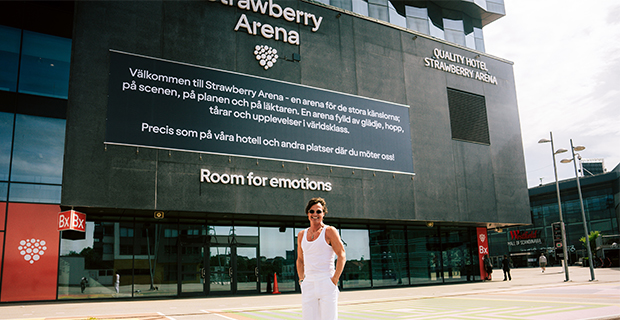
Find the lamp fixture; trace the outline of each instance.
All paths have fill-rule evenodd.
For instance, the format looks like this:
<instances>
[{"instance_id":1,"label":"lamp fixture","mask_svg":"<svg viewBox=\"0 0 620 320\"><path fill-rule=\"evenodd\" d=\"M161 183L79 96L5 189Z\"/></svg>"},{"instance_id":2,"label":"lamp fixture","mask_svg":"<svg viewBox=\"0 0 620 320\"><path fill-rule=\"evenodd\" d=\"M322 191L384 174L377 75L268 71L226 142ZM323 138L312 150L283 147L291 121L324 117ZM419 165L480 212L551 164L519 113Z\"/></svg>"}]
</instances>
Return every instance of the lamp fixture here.
<instances>
[{"instance_id":1,"label":"lamp fixture","mask_svg":"<svg viewBox=\"0 0 620 320\"><path fill-rule=\"evenodd\" d=\"M551 143L551 147L553 163L555 180L557 201L561 230L561 236L563 255L563 261L565 277L565 281L570 281L569 275L568 262L567 258L568 256L565 230L562 211L560 191L557 172L556 158L555 155L569 151L567 149L561 149L555 150L552 132L550 132L550 139L540 139L537 143ZM541 180L541 186L542 184L542 178Z\"/></svg>"},{"instance_id":2,"label":"lamp fixture","mask_svg":"<svg viewBox=\"0 0 620 320\"><path fill-rule=\"evenodd\" d=\"M594 262L590 243L589 239L589 235L586 217L584 207L582 194L581 189L580 180L577 168L576 159L581 160L581 156L574 151L581 151L585 150L585 146L574 146L571 138L570 140L572 155L572 159L564 159L559 162L564 163L568 163L573 162L575 173L579 198L580 202L580 206L582 217L583 222L583 226L586 242L585 240L588 255L590 272L591 277L590 281L595 281L595 275L593 267L593 262Z\"/></svg>"}]
</instances>

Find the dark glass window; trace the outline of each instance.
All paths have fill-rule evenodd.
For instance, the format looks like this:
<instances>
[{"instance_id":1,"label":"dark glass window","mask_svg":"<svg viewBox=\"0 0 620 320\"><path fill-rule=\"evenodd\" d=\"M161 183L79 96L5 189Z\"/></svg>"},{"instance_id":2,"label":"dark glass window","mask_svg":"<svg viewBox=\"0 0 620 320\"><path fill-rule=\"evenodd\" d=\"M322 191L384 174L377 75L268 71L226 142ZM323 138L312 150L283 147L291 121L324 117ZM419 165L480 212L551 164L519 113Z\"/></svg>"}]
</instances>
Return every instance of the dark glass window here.
<instances>
[{"instance_id":1,"label":"dark glass window","mask_svg":"<svg viewBox=\"0 0 620 320\"><path fill-rule=\"evenodd\" d=\"M120 237L124 237L133 238L134 234L134 232L133 228L120 227Z\"/></svg>"},{"instance_id":2,"label":"dark glass window","mask_svg":"<svg viewBox=\"0 0 620 320\"><path fill-rule=\"evenodd\" d=\"M62 184L62 175L65 133L65 126L66 120L62 119L48 118L17 114L16 116L15 129L15 136L11 177L10 181L58 184Z\"/></svg>"},{"instance_id":3,"label":"dark glass window","mask_svg":"<svg viewBox=\"0 0 620 320\"><path fill-rule=\"evenodd\" d=\"M61 196L61 185L44 185L34 184L10 183L9 199L8 200L12 202L23 202L38 203L59 204Z\"/></svg>"},{"instance_id":4,"label":"dark glass window","mask_svg":"<svg viewBox=\"0 0 620 320\"><path fill-rule=\"evenodd\" d=\"M14 114L8 113L0 112L0 181L8 181L9 170L12 139L13 130Z\"/></svg>"},{"instance_id":5,"label":"dark glass window","mask_svg":"<svg viewBox=\"0 0 620 320\"><path fill-rule=\"evenodd\" d=\"M4 26L0 26L0 90L15 92L17 87L17 80L19 60L19 56L21 37L21 30Z\"/></svg>"},{"instance_id":6,"label":"dark glass window","mask_svg":"<svg viewBox=\"0 0 620 320\"><path fill-rule=\"evenodd\" d=\"M427 8L423 7L406 6L407 28L421 32L425 34L430 34L429 27Z\"/></svg>"},{"instance_id":7,"label":"dark glass window","mask_svg":"<svg viewBox=\"0 0 620 320\"><path fill-rule=\"evenodd\" d=\"M286 228L282 233L279 228L260 227L260 239L261 245L260 249L261 287L261 292L268 292L266 285L268 277L273 278L273 274L277 273L279 288L280 292L295 291L295 284L296 278L295 267L296 257L295 253L296 237L292 228ZM256 250L245 250L251 266L257 265L253 260ZM237 254L240 255L239 249ZM247 281L241 280L242 283ZM235 228L236 233L238 228Z\"/></svg>"},{"instance_id":8,"label":"dark glass window","mask_svg":"<svg viewBox=\"0 0 620 320\"><path fill-rule=\"evenodd\" d=\"M444 38L443 13L441 8L435 4L431 3L428 3L428 14L430 21L429 25L430 29L430 35L441 39L445 39Z\"/></svg>"},{"instance_id":9,"label":"dark glass window","mask_svg":"<svg viewBox=\"0 0 620 320\"><path fill-rule=\"evenodd\" d=\"M475 49L476 49L476 45L472 18L465 14L463 14L463 25L464 29L465 45L470 48Z\"/></svg>"},{"instance_id":10,"label":"dark glass window","mask_svg":"<svg viewBox=\"0 0 620 320\"><path fill-rule=\"evenodd\" d=\"M410 280L412 284L427 283L438 281L441 283L442 279L439 235L436 228L422 227L408 227L408 240Z\"/></svg>"},{"instance_id":11,"label":"dark glass window","mask_svg":"<svg viewBox=\"0 0 620 320\"><path fill-rule=\"evenodd\" d=\"M443 9L443 20L444 32L445 40L465 46L465 37L464 32L463 13L456 11Z\"/></svg>"},{"instance_id":12,"label":"dark glass window","mask_svg":"<svg viewBox=\"0 0 620 320\"><path fill-rule=\"evenodd\" d=\"M400 27L406 28L407 26L407 20L405 16L397 11L391 1L389 3L388 1L389 9L389 22L395 25L402 26Z\"/></svg>"},{"instance_id":13,"label":"dark glass window","mask_svg":"<svg viewBox=\"0 0 620 320\"><path fill-rule=\"evenodd\" d=\"M7 201L8 183L0 182L0 201ZM0 218L4 219L4 217L0 217Z\"/></svg>"},{"instance_id":14,"label":"dark glass window","mask_svg":"<svg viewBox=\"0 0 620 320\"><path fill-rule=\"evenodd\" d=\"M445 282L471 281L475 279L474 265L472 262L472 254L471 249L475 247L472 240L476 240L471 238L467 228L461 227L455 227L453 228L445 228L445 232L442 228L442 254L443 276Z\"/></svg>"},{"instance_id":15,"label":"dark glass window","mask_svg":"<svg viewBox=\"0 0 620 320\"><path fill-rule=\"evenodd\" d=\"M352 11L352 1L350 0L331 0L331 5L347 10Z\"/></svg>"},{"instance_id":16,"label":"dark glass window","mask_svg":"<svg viewBox=\"0 0 620 320\"><path fill-rule=\"evenodd\" d=\"M483 52L485 52L484 39L482 27L482 23L480 19L472 19L473 25L474 34L476 45L476 50Z\"/></svg>"},{"instance_id":17,"label":"dark glass window","mask_svg":"<svg viewBox=\"0 0 620 320\"><path fill-rule=\"evenodd\" d=\"M367 288L371 287L370 272L370 258L369 235L368 230L364 229L341 229L341 237L345 246L347 261L345 265L345 269L342 276L344 288Z\"/></svg>"},{"instance_id":18,"label":"dark glass window","mask_svg":"<svg viewBox=\"0 0 620 320\"><path fill-rule=\"evenodd\" d=\"M64 38L27 31L23 31L23 37L18 92L51 97L67 99L68 95L69 74L71 51L71 39Z\"/></svg>"},{"instance_id":19,"label":"dark glass window","mask_svg":"<svg viewBox=\"0 0 620 320\"><path fill-rule=\"evenodd\" d=\"M389 22L388 4L388 0L369 0L368 3L368 12L370 17L378 19L384 21Z\"/></svg>"},{"instance_id":20,"label":"dark glass window","mask_svg":"<svg viewBox=\"0 0 620 320\"><path fill-rule=\"evenodd\" d=\"M407 258L405 235L404 230L370 230L370 246L373 286L374 287L402 285L408 285Z\"/></svg>"}]
</instances>

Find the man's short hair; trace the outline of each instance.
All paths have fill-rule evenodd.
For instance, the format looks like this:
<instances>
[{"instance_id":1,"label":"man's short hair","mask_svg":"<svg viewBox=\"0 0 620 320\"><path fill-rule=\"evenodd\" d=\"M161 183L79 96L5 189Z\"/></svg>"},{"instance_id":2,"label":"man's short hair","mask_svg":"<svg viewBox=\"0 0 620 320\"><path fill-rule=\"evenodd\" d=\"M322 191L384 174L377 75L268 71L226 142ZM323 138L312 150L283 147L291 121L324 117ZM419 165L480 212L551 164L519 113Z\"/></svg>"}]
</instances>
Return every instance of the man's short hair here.
<instances>
[{"instance_id":1,"label":"man's short hair","mask_svg":"<svg viewBox=\"0 0 620 320\"><path fill-rule=\"evenodd\" d=\"M327 208L326 202L323 198L319 197L315 197L317 198L312 198L308 203L306 207L305 212L307 214L311 207L316 204L319 203L322 205L324 214L325 213L326 215L328 211Z\"/></svg>"}]
</instances>

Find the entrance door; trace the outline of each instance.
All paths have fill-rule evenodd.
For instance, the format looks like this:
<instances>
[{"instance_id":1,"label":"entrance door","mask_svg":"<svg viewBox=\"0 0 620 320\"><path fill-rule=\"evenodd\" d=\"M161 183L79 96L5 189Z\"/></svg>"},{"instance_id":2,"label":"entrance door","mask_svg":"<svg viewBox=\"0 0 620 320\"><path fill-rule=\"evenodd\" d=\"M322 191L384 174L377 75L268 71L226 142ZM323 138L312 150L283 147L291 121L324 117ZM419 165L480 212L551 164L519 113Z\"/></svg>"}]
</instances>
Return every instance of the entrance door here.
<instances>
[{"instance_id":1,"label":"entrance door","mask_svg":"<svg viewBox=\"0 0 620 320\"><path fill-rule=\"evenodd\" d=\"M211 243L207 241L200 243L182 243L179 256L180 262L180 272L179 291L181 296L231 294L239 292L259 292L260 286L258 273L257 244L233 244Z\"/></svg>"},{"instance_id":2,"label":"entrance door","mask_svg":"<svg viewBox=\"0 0 620 320\"><path fill-rule=\"evenodd\" d=\"M258 263L257 246L236 246L236 259L235 263L236 267L235 269L236 279L235 283L237 287L236 292L260 292L260 288Z\"/></svg>"},{"instance_id":3,"label":"entrance door","mask_svg":"<svg viewBox=\"0 0 620 320\"><path fill-rule=\"evenodd\" d=\"M234 272L232 265L233 265L232 257L233 258L232 246L210 246L208 258L208 273L206 276L208 284L209 284L207 289L206 294L229 293L233 292Z\"/></svg>"},{"instance_id":4,"label":"entrance door","mask_svg":"<svg viewBox=\"0 0 620 320\"><path fill-rule=\"evenodd\" d=\"M179 249L179 283L178 285L180 294L185 296L196 295L203 295L208 289L207 282L205 282L206 275L206 256L207 256L204 245L200 243L183 243Z\"/></svg>"},{"instance_id":5,"label":"entrance door","mask_svg":"<svg viewBox=\"0 0 620 320\"><path fill-rule=\"evenodd\" d=\"M252 246L233 244L229 246L213 245L210 246L209 268L208 280L210 283L208 294L246 292L244 293L259 292L260 288L257 258L257 246Z\"/></svg>"}]
</instances>

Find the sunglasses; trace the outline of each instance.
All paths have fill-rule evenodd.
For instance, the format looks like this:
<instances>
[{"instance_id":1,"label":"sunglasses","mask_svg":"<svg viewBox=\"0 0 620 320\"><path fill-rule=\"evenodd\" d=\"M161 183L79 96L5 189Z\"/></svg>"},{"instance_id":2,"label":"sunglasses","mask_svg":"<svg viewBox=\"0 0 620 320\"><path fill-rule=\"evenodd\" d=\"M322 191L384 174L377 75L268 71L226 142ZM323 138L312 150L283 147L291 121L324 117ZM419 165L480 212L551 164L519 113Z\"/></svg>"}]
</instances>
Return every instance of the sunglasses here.
<instances>
[{"instance_id":1,"label":"sunglasses","mask_svg":"<svg viewBox=\"0 0 620 320\"><path fill-rule=\"evenodd\" d=\"M323 211L321 210L316 210L316 213L319 214L323 213ZM315 212L314 210L310 210L308 211L310 214L314 214Z\"/></svg>"}]
</instances>

